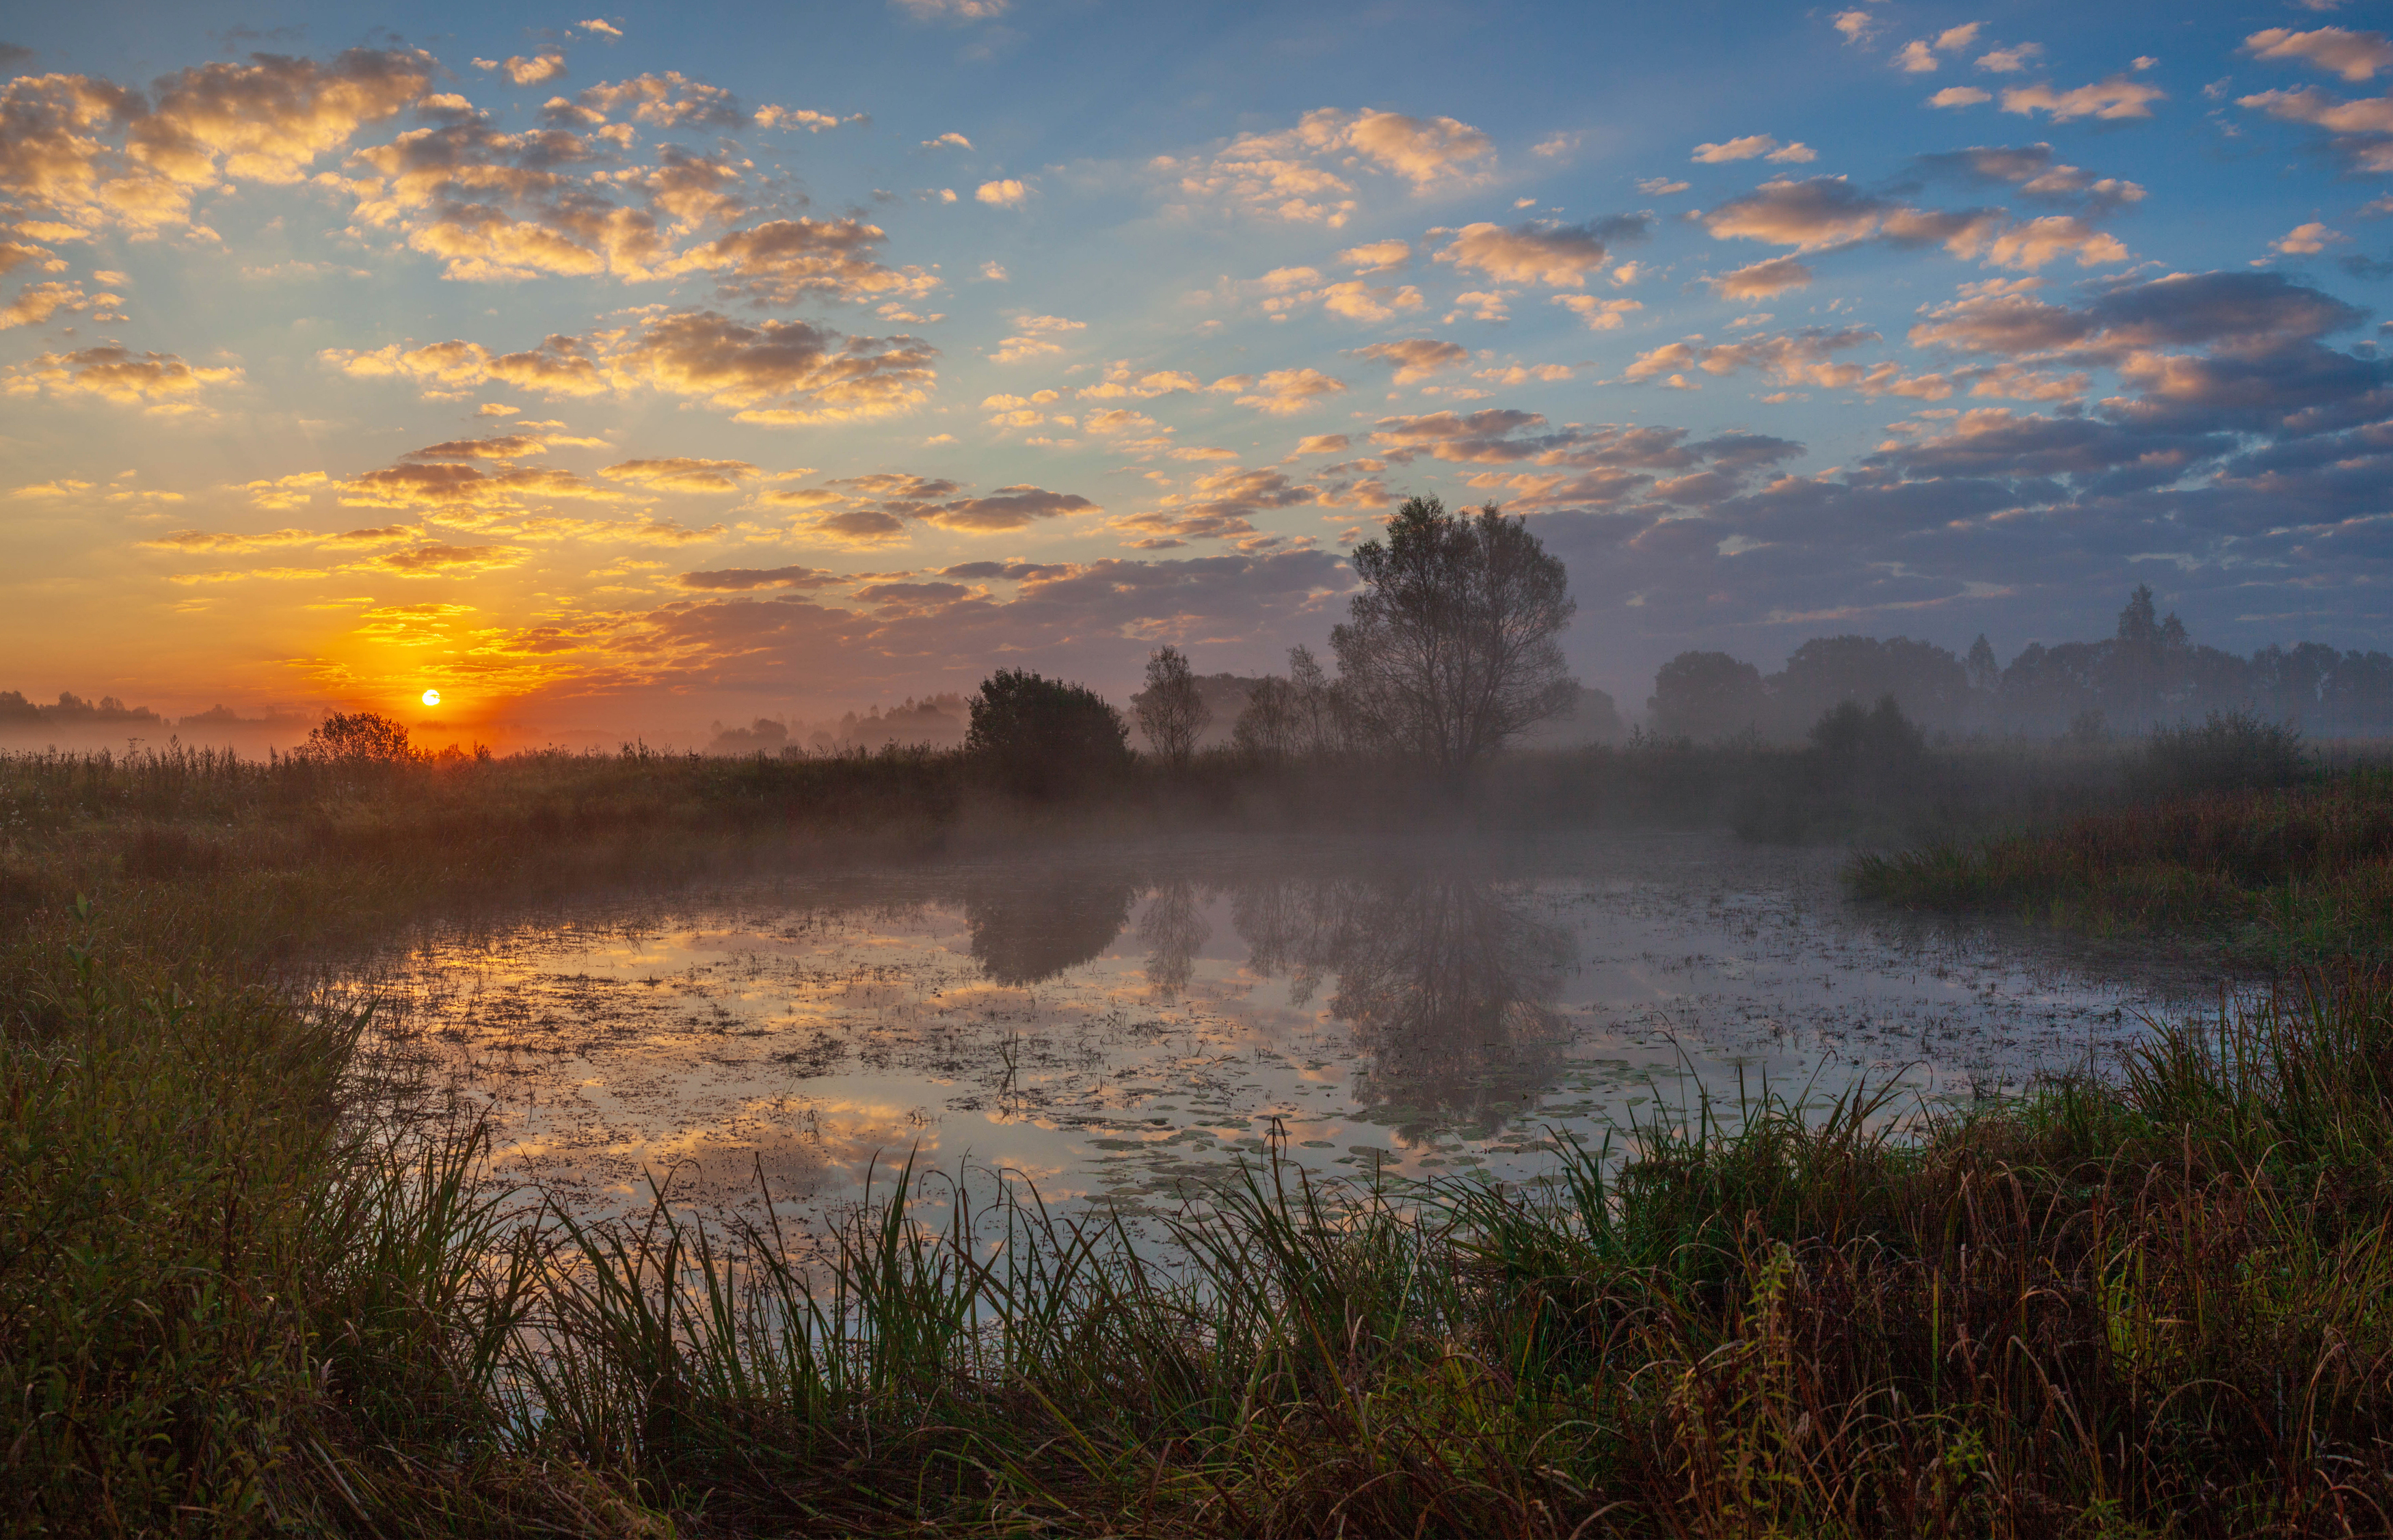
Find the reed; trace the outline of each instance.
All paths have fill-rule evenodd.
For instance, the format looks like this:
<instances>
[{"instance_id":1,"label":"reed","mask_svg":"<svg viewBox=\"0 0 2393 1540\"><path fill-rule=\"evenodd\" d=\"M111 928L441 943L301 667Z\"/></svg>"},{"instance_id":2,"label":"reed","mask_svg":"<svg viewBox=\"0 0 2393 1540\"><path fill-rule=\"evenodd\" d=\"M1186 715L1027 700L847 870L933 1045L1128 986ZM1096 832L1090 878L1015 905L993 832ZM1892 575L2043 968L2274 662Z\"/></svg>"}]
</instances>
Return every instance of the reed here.
<instances>
[{"instance_id":1,"label":"reed","mask_svg":"<svg viewBox=\"0 0 2393 1540\"><path fill-rule=\"evenodd\" d=\"M2297 786L2164 796L2084 815L2046 830L2006 833L1971 843L1940 842L1895 855L1860 856L1848 869L1849 885L1861 895L1913 909L2005 913L2099 936L2169 933L2199 939L2246 959L2282 964L2349 957L2384 958L2393 934L2393 772L2363 764Z\"/></svg>"}]
</instances>

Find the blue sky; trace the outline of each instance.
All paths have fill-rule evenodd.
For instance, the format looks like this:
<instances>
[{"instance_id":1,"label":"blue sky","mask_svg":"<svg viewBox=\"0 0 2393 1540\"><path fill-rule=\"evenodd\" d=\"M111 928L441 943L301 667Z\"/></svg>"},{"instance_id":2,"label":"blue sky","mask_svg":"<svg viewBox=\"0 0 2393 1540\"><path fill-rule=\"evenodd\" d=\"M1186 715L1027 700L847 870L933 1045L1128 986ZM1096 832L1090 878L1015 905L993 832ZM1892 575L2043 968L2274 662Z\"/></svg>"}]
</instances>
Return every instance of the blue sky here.
<instances>
[{"instance_id":1,"label":"blue sky","mask_svg":"<svg viewBox=\"0 0 2393 1540\"><path fill-rule=\"evenodd\" d=\"M1206 670L1257 671L1327 633L1352 581L1341 553L1410 492L1520 511L1572 568L1575 666L1634 711L1661 659L1700 646L1773 664L1806 636L1848 632L2019 646L2106 632L2127 587L2148 581L2204 642L2384 646L2393 406L2381 313L2393 265L2393 50L2361 7L1193 7L903 0L841 7L549 11L532 7L64 7L8 20L0 133L0 357L5 687L120 694L173 708L396 704L438 686L460 731L687 730L713 717L824 714L1032 666L1126 693L1152 646L1178 643Z\"/></svg>"}]
</instances>

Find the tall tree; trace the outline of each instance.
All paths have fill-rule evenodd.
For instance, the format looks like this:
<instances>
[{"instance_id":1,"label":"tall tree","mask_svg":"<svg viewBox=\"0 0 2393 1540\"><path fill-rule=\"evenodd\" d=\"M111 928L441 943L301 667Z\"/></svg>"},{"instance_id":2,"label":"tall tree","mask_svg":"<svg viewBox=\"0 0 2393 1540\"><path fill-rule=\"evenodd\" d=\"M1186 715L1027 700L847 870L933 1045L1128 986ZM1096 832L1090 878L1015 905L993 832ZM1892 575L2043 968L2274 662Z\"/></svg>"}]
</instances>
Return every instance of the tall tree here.
<instances>
[{"instance_id":1,"label":"tall tree","mask_svg":"<svg viewBox=\"0 0 2393 1540\"><path fill-rule=\"evenodd\" d=\"M1145 689L1132 698L1141 729L1155 750L1173 765L1185 765L1210 715L1185 654L1168 645L1151 655L1145 669Z\"/></svg>"},{"instance_id":2,"label":"tall tree","mask_svg":"<svg viewBox=\"0 0 2393 1540\"><path fill-rule=\"evenodd\" d=\"M1506 518L1492 502L1472 515L1449 515L1439 499L1409 498L1388 523L1385 537L1358 546L1352 562L1365 587L1350 603L1350 619L1331 635L1341 675L1340 685L1364 735L1383 746L1419 756L1451 782L1462 781L1484 757L1529 726L1568 708L1576 695L1555 638L1575 613L1564 568L1518 517Z\"/></svg>"}]
</instances>

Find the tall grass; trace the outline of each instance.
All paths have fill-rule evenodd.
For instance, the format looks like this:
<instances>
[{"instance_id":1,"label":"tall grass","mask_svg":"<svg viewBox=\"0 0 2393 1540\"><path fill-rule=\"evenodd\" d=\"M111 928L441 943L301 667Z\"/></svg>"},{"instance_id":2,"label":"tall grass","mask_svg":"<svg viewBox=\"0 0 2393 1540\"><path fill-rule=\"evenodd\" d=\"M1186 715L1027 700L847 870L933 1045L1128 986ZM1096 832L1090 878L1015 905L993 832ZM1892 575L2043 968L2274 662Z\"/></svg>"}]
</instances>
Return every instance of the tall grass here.
<instances>
[{"instance_id":1,"label":"tall grass","mask_svg":"<svg viewBox=\"0 0 2393 1540\"><path fill-rule=\"evenodd\" d=\"M2355 956L2383 958L2393 944L2393 772L2362 765L2300 786L2160 797L2080 816L2047 831L2008 833L1972 844L1938 842L1899 855L1861 856L1847 873L1857 894L1909 907L2003 912L2100 935L2167 933L2200 938L2257 961L2294 962Z\"/></svg>"},{"instance_id":2,"label":"tall grass","mask_svg":"<svg viewBox=\"0 0 2393 1540\"><path fill-rule=\"evenodd\" d=\"M707 1232L674 1218L600 1227L489 1194L475 1129L393 1134L360 1093L360 1018L313 1008L293 957L494 883L590 880L752 851L835 805L863 806L900 845L933 826L876 789L918 774L967 817L971 790L932 758L878 767L566 759L348 774L170 757L0 764L12 933L0 956L0 1528L22 1533L1002 1533L1455 1536L2373 1533L2393 1520L2393 979L2355 970L2309 974L2258 1003L2164 1026L2112 1078L2057 1081L2020 1103L1931 1117L1858 1092L1823 1116L1774 1103L1641 1130L1622 1153L1568 1149L1551 1183L1324 1189L1271 1164L1156 1245L1099 1211L1051 1212L1019 1184L925 1207L909 1166L820 1249L762 1223Z\"/></svg>"}]
</instances>

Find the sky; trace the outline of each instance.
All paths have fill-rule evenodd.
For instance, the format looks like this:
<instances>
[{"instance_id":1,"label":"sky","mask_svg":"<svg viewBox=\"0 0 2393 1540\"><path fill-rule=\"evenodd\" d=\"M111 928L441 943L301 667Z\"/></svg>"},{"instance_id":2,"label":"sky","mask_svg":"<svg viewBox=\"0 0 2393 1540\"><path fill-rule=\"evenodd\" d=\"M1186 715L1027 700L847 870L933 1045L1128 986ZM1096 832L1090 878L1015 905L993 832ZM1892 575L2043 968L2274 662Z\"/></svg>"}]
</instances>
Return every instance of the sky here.
<instances>
[{"instance_id":1,"label":"sky","mask_svg":"<svg viewBox=\"0 0 2393 1540\"><path fill-rule=\"evenodd\" d=\"M1520 513L1571 572L1571 665L1635 714L1660 661L1696 646L1773 666L1806 637L1844 633L2020 646L2107 634L2128 589L2148 582L2203 643L2393 647L2393 47L2371 5L1127 5L1079 0L787 2L587 11L523 5L99 4L8 9L0 41L0 689L116 695L168 711L366 709L499 744L637 730L664 739L757 715L817 718L1030 668L1127 697L1155 646L1179 645L1201 672L1259 672L1327 636L1354 584L1345 554L1410 494Z\"/></svg>"}]
</instances>

